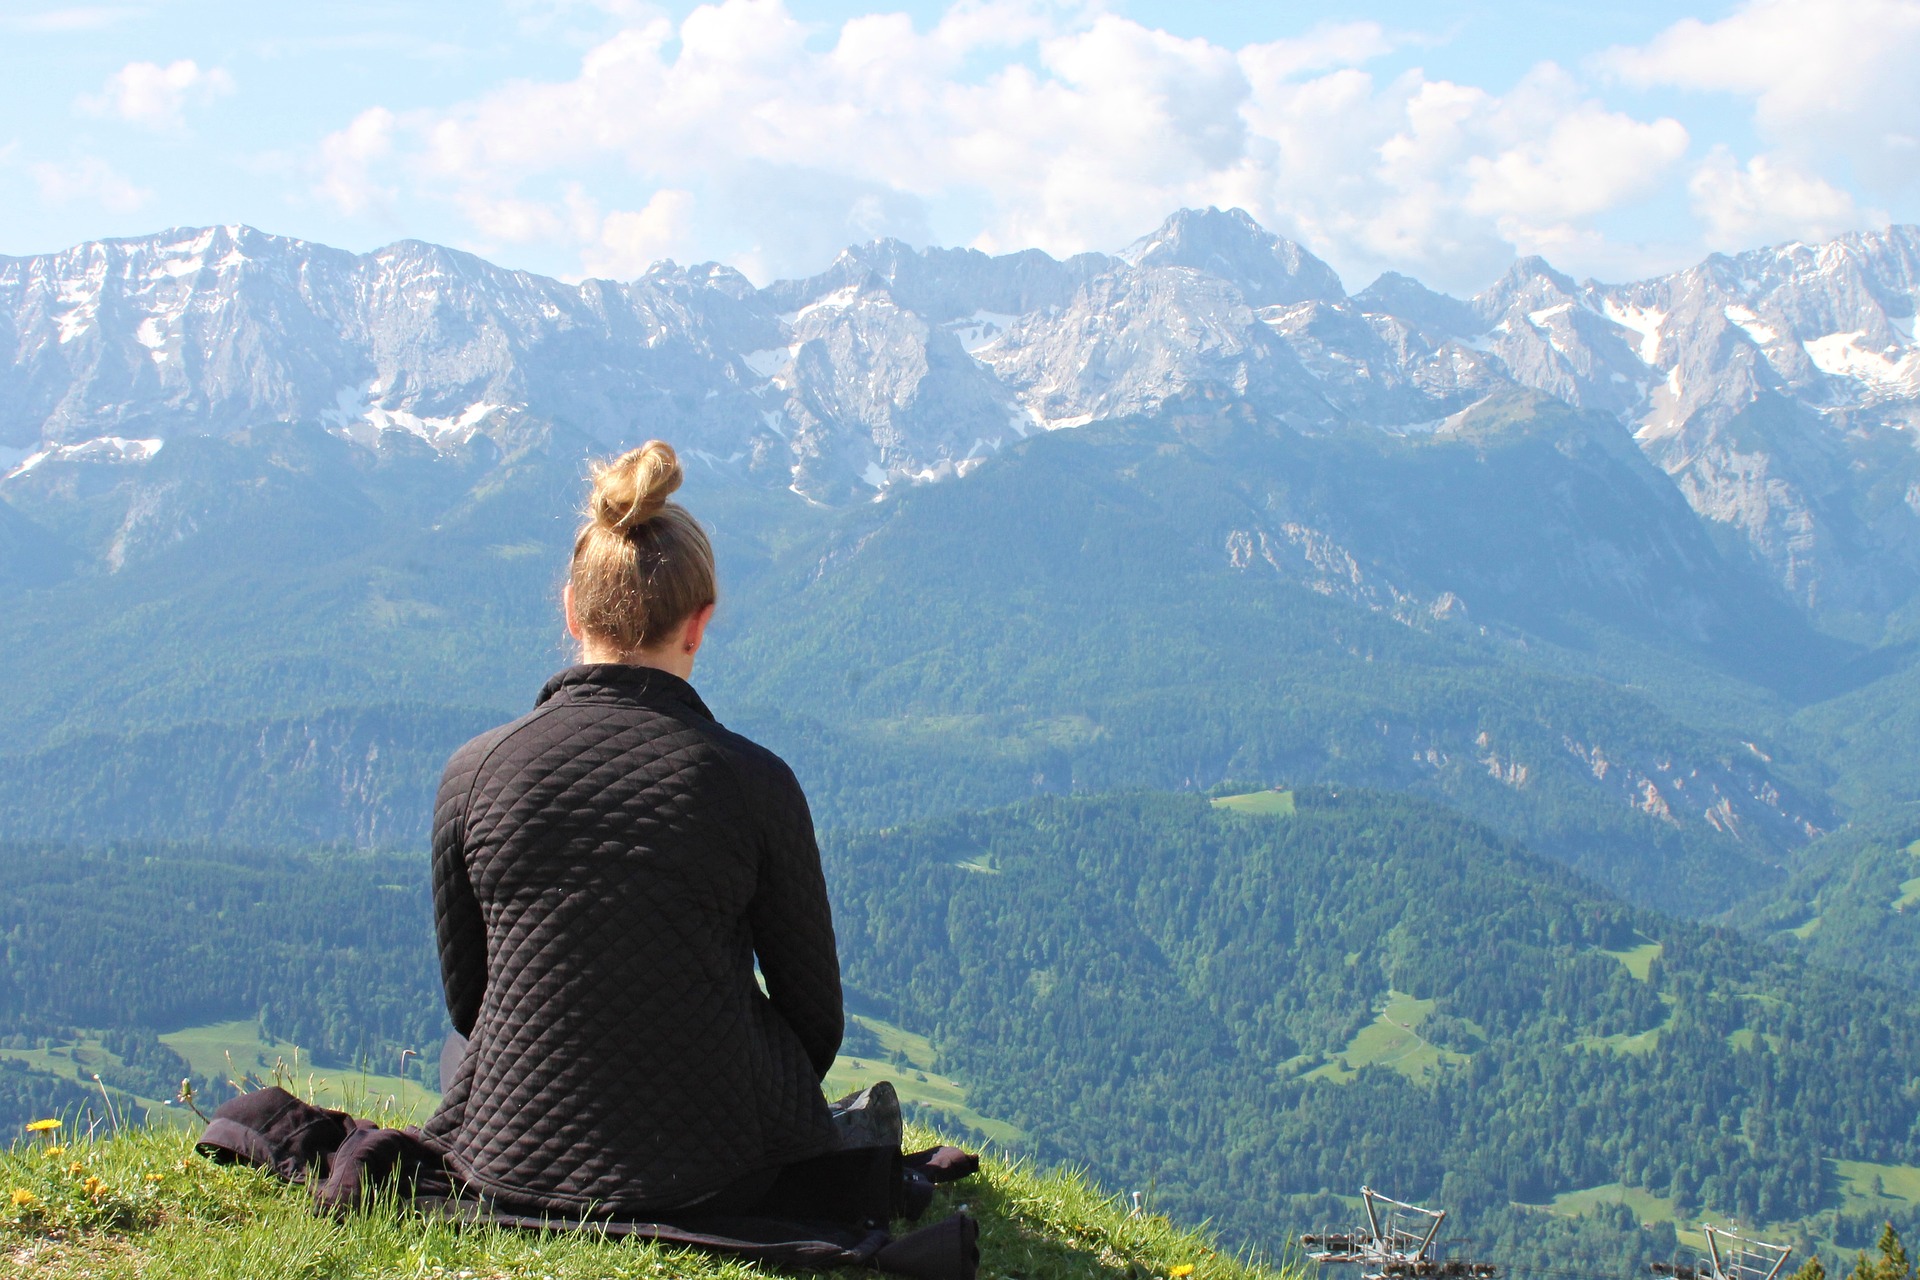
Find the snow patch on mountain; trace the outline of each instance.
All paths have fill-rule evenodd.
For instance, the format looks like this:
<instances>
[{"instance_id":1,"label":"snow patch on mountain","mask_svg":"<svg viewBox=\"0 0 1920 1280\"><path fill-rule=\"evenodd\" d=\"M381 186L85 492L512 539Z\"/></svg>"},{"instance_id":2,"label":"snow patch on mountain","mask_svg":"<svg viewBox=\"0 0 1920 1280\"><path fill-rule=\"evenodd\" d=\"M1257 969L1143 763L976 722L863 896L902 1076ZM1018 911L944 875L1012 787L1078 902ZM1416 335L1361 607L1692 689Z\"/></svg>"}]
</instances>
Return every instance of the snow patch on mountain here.
<instances>
[{"instance_id":1,"label":"snow patch on mountain","mask_svg":"<svg viewBox=\"0 0 1920 1280\"><path fill-rule=\"evenodd\" d=\"M1637 352L1642 362L1650 366L1654 365L1658 358L1662 341L1662 330L1667 318L1666 313L1655 309L1624 305L1612 298L1605 298L1602 303L1601 314L1614 323L1639 335Z\"/></svg>"},{"instance_id":2,"label":"snow patch on mountain","mask_svg":"<svg viewBox=\"0 0 1920 1280\"><path fill-rule=\"evenodd\" d=\"M51 446L29 452L14 450L0 451L0 467L7 468L0 481L9 480L32 471L49 461L73 461L97 463L137 463L149 461L160 452L166 442L160 438L134 439L108 436L71 444Z\"/></svg>"},{"instance_id":3,"label":"snow patch on mountain","mask_svg":"<svg viewBox=\"0 0 1920 1280\"><path fill-rule=\"evenodd\" d=\"M791 364L798 347L775 347L747 352L741 357L742 363L758 377L770 380Z\"/></svg>"},{"instance_id":4,"label":"snow patch on mountain","mask_svg":"<svg viewBox=\"0 0 1920 1280\"><path fill-rule=\"evenodd\" d=\"M1920 352L1906 351L1896 359L1886 351L1870 349L1864 344L1868 335L1863 331L1827 335L1803 341L1801 345L1816 367L1830 376L1855 382L1869 393L1912 396L1920 392Z\"/></svg>"}]
</instances>

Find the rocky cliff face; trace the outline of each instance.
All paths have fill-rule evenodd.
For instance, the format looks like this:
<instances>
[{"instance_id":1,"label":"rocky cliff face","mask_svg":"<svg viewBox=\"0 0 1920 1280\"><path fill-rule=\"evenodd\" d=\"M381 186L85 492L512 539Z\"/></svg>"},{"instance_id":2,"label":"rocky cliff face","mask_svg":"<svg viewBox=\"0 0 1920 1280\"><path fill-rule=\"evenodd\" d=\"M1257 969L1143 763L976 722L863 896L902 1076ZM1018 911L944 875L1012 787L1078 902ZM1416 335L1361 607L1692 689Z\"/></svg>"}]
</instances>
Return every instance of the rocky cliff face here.
<instances>
[{"instance_id":1,"label":"rocky cliff face","mask_svg":"<svg viewBox=\"0 0 1920 1280\"><path fill-rule=\"evenodd\" d=\"M1730 533L1795 601L1815 613L1882 613L1920 589L1920 463L1908 430L1920 417L1920 354L1912 332L1920 281L1920 229L1907 227L1720 258L1666 277L1623 285L1576 282L1532 258L1465 303L1391 274L1351 297L1327 265L1238 212L1184 210L1122 253L1056 260L1034 251L1000 257L884 241L848 250L819 276L757 288L725 266L660 264L636 281L567 283L498 268L470 255L410 241L359 256L238 227L175 231L0 264L0 476L75 454L140 461L178 434L225 434L270 421L310 421L370 445L396 429L448 448L521 415L559 423L609 447L661 434L722 473L836 504L957 475L1025 433L1161 411L1170 402L1231 403L1295 432L1449 433L1467 408L1522 387L1616 419L1708 524Z\"/></svg>"}]
</instances>

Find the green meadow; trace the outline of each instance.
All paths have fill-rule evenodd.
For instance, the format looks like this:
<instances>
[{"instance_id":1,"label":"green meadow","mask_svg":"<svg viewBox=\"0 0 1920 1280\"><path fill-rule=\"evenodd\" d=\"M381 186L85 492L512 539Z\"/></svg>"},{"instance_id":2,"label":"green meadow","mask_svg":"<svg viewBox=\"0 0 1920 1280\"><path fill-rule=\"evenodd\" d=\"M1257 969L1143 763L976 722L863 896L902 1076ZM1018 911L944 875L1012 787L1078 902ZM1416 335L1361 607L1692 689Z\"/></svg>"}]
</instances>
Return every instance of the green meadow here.
<instances>
[{"instance_id":1,"label":"green meadow","mask_svg":"<svg viewBox=\"0 0 1920 1280\"><path fill-rule=\"evenodd\" d=\"M1375 1021L1363 1028L1329 1062L1308 1073L1307 1077L1343 1082L1352 1078L1361 1068L1372 1065L1384 1066L1415 1082L1427 1080L1445 1066L1465 1062L1468 1056L1433 1044L1419 1034L1418 1027L1435 1008L1436 1002L1393 991Z\"/></svg>"},{"instance_id":2,"label":"green meadow","mask_svg":"<svg viewBox=\"0 0 1920 1280\"><path fill-rule=\"evenodd\" d=\"M1267 790L1250 793L1218 797L1212 801L1214 807L1249 815L1287 817L1293 816L1296 811L1294 792L1287 790Z\"/></svg>"}]
</instances>

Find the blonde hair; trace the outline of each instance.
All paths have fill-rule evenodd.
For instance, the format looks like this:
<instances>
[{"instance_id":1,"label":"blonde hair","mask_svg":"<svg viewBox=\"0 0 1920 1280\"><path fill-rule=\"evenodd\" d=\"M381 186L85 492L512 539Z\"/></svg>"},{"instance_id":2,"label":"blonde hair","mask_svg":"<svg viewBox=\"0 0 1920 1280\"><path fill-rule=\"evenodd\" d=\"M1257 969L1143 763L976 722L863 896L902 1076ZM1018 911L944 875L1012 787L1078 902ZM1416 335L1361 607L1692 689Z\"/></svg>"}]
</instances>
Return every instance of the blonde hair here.
<instances>
[{"instance_id":1,"label":"blonde hair","mask_svg":"<svg viewBox=\"0 0 1920 1280\"><path fill-rule=\"evenodd\" d=\"M714 555L706 533L690 513L667 498L681 486L682 470L672 446L652 440L612 461L594 464L585 522L576 536L570 571L575 619L584 635L626 654L655 646L697 610L717 601Z\"/></svg>"}]
</instances>

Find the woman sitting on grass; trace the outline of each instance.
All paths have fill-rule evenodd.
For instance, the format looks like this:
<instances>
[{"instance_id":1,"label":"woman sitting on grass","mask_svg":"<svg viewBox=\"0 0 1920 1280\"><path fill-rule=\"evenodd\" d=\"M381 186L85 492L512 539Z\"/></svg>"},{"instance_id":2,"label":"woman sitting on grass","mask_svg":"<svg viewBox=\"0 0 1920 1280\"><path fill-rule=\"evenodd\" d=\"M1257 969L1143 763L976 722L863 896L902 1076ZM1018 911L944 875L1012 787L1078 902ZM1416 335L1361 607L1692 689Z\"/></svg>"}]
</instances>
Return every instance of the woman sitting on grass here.
<instances>
[{"instance_id":1,"label":"woman sitting on grass","mask_svg":"<svg viewBox=\"0 0 1920 1280\"><path fill-rule=\"evenodd\" d=\"M436 924L449 1012L467 1047L445 1078L445 1101L423 1128L457 1175L497 1201L555 1213L752 1212L785 1166L836 1150L839 1141L820 1086L841 1042L843 1016L834 931L807 804L791 770L773 753L719 725L688 681L717 601L713 550L698 522L669 498L682 481L674 450L655 440L595 470L587 518L576 538L563 608L582 661L549 679L532 713L470 741L451 758L437 799L432 853Z\"/></svg>"}]
</instances>

